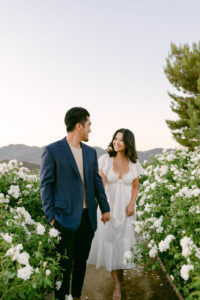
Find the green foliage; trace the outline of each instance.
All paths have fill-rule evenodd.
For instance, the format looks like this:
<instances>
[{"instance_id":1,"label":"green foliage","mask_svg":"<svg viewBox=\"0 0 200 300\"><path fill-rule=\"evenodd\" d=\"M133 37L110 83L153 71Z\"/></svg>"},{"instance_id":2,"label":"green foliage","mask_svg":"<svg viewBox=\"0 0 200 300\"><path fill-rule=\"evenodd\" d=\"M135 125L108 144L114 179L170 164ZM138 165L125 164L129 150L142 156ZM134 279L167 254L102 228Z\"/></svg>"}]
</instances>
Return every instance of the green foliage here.
<instances>
[{"instance_id":1,"label":"green foliage","mask_svg":"<svg viewBox=\"0 0 200 300\"><path fill-rule=\"evenodd\" d=\"M9 206L14 207L19 206L23 204L23 206L31 215L35 220L44 216L42 209L40 196L39 183L39 178L38 174L30 174L30 171L26 168L22 166L20 167L16 161L12 160L7 164L5 163L1 164L1 168L2 172L1 171L0 186L0 192L4 194L9 196ZM14 194L9 194L9 190L11 186L18 186L20 191L20 196L16 198Z\"/></svg>"},{"instance_id":2,"label":"green foliage","mask_svg":"<svg viewBox=\"0 0 200 300\"><path fill-rule=\"evenodd\" d=\"M145 264L153 269L158 268L158 257L161 259L178 289L187 300L196 299L200 299L199 291L200 257L200 159L200 148L196 148L192 153L187 150L177 150L171 153L165 153L152 157L151 163L144 163L145 173L145 179L140 186L140 190L137 201L137 221L134 221L135 231L140 234L137 244L137 253L133 252L134 262Z\"/></svg>"},{"instance_id":3,"label":"green foliage","mask_svg":"<svg viewBox=\"0 0 200 300\"><path fill-rule=\"evenodd\" d=\"M188 147L190 150L194 150L194 148L200 144L200 44L193 44L191 48L186 44L179 47L172 43L171 46L171 51L166 61L166 65L164 70L167 77L169 81L178 92L179 93L168 93L172 100L171 105L171 110L178 115L179 119L176 121L166 120L167 125L171 130L173 135L177 142L184 146Z\"/></svg>"},{"instance_id":4,"label":"green foliage","mask_svg":"<svg viewBox=\"0 0 200 300\"><path fill-rule=\"evenodd\" d=\"M38 175L30 174L27 169L19 166L17 161L13 160L6 164L0 164L0 279L0 300L24 299L28 300L37 299L44 299L44 294L51 293L54 289L54 280L55 276L60 277L59 257L54 250L59 240L59 232L55 229L47 225L44 219L41 207L41 202L39 192L39 180Z\"/></svg>"}]
</instances>

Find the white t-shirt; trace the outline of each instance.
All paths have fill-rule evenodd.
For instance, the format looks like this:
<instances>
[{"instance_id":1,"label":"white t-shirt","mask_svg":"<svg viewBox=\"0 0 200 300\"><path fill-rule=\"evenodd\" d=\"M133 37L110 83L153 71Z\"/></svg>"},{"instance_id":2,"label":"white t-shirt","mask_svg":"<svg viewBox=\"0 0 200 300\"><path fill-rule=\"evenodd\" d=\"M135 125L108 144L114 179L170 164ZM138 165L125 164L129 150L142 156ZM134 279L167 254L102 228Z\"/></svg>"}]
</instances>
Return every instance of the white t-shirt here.
<instances>
[{"instance_id":1,"label":"white t-shirt","mask_svg":"<svg viewBox=\"0 0 200 300\"><path fill-rule=\"evenodd\" d=\"M70 147L76 162L79 172L83 182L84 190L84 197L83 208L86 208L87 207L86 198L86 194L84 178L83 161L82 148L76 148L69 144Z\"/></svg>"}]
</instances>

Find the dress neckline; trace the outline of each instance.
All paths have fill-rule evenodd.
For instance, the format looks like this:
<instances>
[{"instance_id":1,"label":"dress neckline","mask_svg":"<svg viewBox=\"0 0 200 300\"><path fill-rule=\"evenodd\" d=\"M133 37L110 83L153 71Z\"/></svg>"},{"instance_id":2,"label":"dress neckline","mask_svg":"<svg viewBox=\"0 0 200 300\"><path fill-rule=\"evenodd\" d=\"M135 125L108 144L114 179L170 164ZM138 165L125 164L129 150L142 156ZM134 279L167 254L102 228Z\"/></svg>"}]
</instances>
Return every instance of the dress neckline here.
<instances>
[{"instance_id":1,"label":"dress neckline","mask_svg":"<svg viewBox=\"0 0 200 300\"><path fill-rule=\"evenodd\" d=\"M111 163L112 161L112 170L114 174L119 178L117 179L123 179L130 171L130 161L128 158L128 163L129 167L128 171L126 173L125 172L121 178L119 175L120 174L115 171L114 170L114 161L113 157L111 157L112 159Z\"/></svg>"}]
</instances>

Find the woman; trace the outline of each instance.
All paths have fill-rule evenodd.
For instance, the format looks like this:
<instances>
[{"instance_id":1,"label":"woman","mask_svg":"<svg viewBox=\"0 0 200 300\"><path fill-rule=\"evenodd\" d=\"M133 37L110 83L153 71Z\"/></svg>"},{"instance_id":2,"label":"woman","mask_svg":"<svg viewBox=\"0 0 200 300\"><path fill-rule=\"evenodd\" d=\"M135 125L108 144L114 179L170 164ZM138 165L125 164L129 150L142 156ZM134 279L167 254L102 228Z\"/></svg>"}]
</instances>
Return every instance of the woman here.
<instances>
[{"instance_id":1,"label":"woman","mask_svg":"<svg viewBox=\"0 0 200 300\"><path fill-rule=\"evenodd\" d=\"M121 293L119 277L119 270L134 268L135 264L131 263L124 264L124 253L134 247L135 243L134 229L132 223L135 218L135 204L138 192L139 176L144 172L137 158L137 154L135 146L135 139L133 133L127 129L120 129L115 132L111 143L109 144L108 153L103 155L99 159L99 172L102 179L111 211L111 221L104 225L100 220L100 210L98 210L98 228L94 237L88 261L88 264L94 264L97 268L103 266L110 271L114 282L113 300L121 300Z\"/></svg>"}]
</instances>

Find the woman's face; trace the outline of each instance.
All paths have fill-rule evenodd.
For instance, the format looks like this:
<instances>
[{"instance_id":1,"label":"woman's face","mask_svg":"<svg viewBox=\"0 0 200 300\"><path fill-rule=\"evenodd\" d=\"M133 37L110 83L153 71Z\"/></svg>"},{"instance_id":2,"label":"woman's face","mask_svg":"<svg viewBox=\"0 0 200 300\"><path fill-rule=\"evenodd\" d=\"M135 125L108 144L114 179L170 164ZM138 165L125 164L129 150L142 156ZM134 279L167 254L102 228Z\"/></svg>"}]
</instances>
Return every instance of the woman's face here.
<instances>
[{"instance_id":1,"label":"woman's face","mask_svg":"<svg viewBox=\"0 0 200 300\"><path fill-rule=\"evenodd\" d=\"M113 141L113 145L114 149L116 152L125 151L125 143L123 141L123 134L122 132L118 132Z\"/></svg>"}]
</instances>

